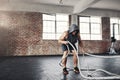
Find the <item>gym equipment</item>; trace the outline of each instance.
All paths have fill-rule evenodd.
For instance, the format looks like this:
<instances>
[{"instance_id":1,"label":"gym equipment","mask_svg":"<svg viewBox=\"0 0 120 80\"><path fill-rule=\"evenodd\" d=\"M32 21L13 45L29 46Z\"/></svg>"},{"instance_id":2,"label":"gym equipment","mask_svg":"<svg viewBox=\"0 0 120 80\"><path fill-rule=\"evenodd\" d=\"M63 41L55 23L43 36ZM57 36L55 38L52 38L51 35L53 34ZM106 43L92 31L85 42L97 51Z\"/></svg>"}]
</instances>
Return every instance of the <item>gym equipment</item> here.
<instances>
[{"instance_id":1,"label":"gym equipment","mask_svg":"<svg viewBox=\"0 0 120 80\"><path fill-rule=\"evenodd\" d=\"M115 50L114 46L116 41L115 36L115 27L116 23L113 23L113 36L111 38L111 47L109 48L109 52L107 53L112 54L117 54L117 52Z\"/></svg>"},{"instance_id":2,"label":"gym equipment","mask_svg":"<svg viewBox=\"0 0 120 80\"><path fill-rule=\"evenodd\" d=\"M109 79L109 80L112 79L120 79L120 75L115 74L102 69L97 69L92 73L87 76L86 76L82 73L81 68L79 63L79 59L78 54L76 50L73 45L69 42L68 42L73 48L76 52L76 55L78 59L78 66L80 70L80 75L84 78L89 79L93 79L91 80L96 79L102 79L100 80ZM110 75L111 75L113 76L105 77L92 77L92 74L96 72L97 72L100 71ZM111 57L113 56L109 57L111 56L105 57L107 56L98 56L94 55L87 53L85 53L87 56L89 54L89 56L99 57L99 58L101 57L106 58L110 58L108 57L113 58ZM116 56L113 57L114 59ZM84 55L83 53L83 58L84 56ZM119 57L120 59L120 56ZM89 69L88 68L88 70L89 70Z\"/></svg>"},{"instance_id":3,"label":"gym equipment","mask_svg":"<svg viewBox=\"0 0 120 80\"><path fill-rule=\"evenodd\" d=\"M107 79L109 80L112 79L120 79L120 75L118 75L114 73L112 73L102 69L98 69L92 70L94 71L90 74L89 74L86 76L83 74L79 63L79 57L77 52L74 46L68 41L68 42L73 48L76 52L76 54L78 61L78 66L80 70L80 74L83 78L88 79L94 80L97 79L101 80L100 79L102 80ZM102 58L120 58L120 56L100 56L94 55L87 53L85 53L84 52L83 57L86 57L84 56L85 54L93 57ZM102 77L94 77L91 75L95 73L96 72L103 72L110 75L112 76ZM89 71L89 68L86 69ZM68 56L67 54L66 58ZM87 65L87 67L88 67L88 66Z\"/></svg>"},{"instance_id":4,"label":"gym equipment","mask_svg":"<svg viewBox=\"0 0 120 80\"><path fill-rule=\"evenodd\" d=\"M63 56L59 63L60 66L63 67L62 62L64 59L68 57L68 55L70 52L68 45L66 45L68 50L68 54L64 57ZM68 71L73 71L73 69L71 68L67 68ZM67 75L67 74L66 73L66 75Z\"/></svg>"}]
</instances>

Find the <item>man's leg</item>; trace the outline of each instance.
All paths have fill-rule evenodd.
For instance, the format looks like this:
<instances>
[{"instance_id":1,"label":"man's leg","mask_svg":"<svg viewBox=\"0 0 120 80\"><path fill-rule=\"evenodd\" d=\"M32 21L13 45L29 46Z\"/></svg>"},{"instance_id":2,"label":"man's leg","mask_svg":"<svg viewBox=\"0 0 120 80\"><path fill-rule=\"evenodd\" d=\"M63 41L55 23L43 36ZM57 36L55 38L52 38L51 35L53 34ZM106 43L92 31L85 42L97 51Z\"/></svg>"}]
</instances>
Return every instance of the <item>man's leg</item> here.
<instances>
[{"instance_id":1,"label":"man's leg","mask_svg":"<svg viewBox=\"0 0 120 80\"><path fill-rule=\"evenodd\" d=\"M62 59L63 71L64 74L68 74L67 67L66 69L67 59L68 51L64 51Z\"/></svg>"},{"instance_id":2,"label":"man's leg","mask_svg":"<svg viewBox=\"0 0 120 80\"><path fill-rule=\"evenodd\" d=\"M62 59L62 63L63 67L66 67L67 59L68 51L64 51L63 54Z\"/></svg>"},{"instance_id":3,"label":"man's leg","mask_svg":"<svg viewBox=\"0 0 120 80\"><path fill-rule=\"evenodd\" d=\"M77 54L76 56L76 51L72 50L73 56L74 67L74 71L75 73L79 73L78 63Z\"/></svg>"},{"instance_id":4,"label":"man's leg","mask_svg":"<svg viewBox=\"0 0 120 80\"><path fill-rule=\"evenodd\" d=\"M76 67L78 65L78 61L76 53L74 50L72 50L73 56L74 67Z\"/></svg>"}]
</instances>

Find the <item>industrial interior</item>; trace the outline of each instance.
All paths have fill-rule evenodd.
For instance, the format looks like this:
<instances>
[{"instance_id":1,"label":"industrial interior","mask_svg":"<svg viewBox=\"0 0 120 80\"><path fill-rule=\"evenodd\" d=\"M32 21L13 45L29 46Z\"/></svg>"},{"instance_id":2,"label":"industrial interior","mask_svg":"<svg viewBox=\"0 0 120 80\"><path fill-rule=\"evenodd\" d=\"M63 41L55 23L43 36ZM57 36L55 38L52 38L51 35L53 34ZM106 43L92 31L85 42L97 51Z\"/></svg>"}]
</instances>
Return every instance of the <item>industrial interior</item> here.
<instances>
[{"instance_id":1,"label":"industrial interior","mask_svg":"<svg viewBox=\"0 0 120 80\"><path fill-rule=\"evenodd\" d=\"M120 0L0 0L0 57L0 80L105 80L103 79L112 80L120 80L120 62L119 64L120 58L120 4ZM79 74L75 74L73 70L68 70L70 74L64 75L62 71L62 68L59 63L63 55L63 52L61 48L61 44L58 41L63 32L69 30L69 28L72 24L76 24L79 28L80 37L83 44L83 48L87 51L83 53L79 47L77 42L76 44L77 48L77 53L78 64L80 72ZM71 69L73 68L73 54L68 52L67 61L67 66Z\"/></svg>"}]
</instances>

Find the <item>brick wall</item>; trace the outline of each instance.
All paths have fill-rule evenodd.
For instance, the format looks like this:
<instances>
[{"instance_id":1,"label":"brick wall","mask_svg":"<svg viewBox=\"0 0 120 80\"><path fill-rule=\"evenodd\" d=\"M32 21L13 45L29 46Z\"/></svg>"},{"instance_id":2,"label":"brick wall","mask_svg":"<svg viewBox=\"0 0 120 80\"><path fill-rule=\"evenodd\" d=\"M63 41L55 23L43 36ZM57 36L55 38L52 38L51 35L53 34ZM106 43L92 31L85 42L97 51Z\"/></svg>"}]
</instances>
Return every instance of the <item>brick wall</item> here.
<instances>
[{"instance_id":1,"label":"brick wall","mask_svg":"<svg viewBox=\"0 0 120 80\"><path fill-rule=\"evenodd\" d=\"M0 46L1 44L0 49L0 55L3 56L21 55L47 55L52 54L61 53L59 49L60 44L57 44L57 41L43 41L42 38L42 15L41 13L33 12L11 12L3 11L1 12L0 13Z\"/></svg>"},{"instance_id":2,"label":"brick wall","mask_svg":"<svg viewBox=\"0 0 120 80\"><path fill-rule=\"evenodd\" d=\"M0 11L0 56L8 56L31 55L55 55L62 54L62 50L61 49L60 44L58 44L57 40L47 41L49 40L42 40L42 14L38 12L16 12L4 11ZM109 30L109 22L108 18L102 18L103 22L103 41L83 41L84 44L87 50L91 51L91 53L101 53L106 52L106 51L110 45L110 40L109 33L108 28ZM120 43L120 42L116 42L119 43Z\"/></svg>"}]
</instances>

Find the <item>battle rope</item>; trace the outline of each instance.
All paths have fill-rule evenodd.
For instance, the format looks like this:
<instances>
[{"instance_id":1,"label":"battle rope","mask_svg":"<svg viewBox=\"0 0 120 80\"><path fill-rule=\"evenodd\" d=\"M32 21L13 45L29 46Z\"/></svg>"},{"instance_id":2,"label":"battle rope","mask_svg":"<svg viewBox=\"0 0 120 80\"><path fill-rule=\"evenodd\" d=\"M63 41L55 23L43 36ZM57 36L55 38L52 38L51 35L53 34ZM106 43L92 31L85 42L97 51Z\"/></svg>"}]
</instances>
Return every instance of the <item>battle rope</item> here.
<instances>
[{"instance_id":1,"label":"battle rope","mask_svg":"<svg viewBox=\"0 0 120 80\"><path fill-rule=\"evenodd\" d=\"M114 75L115 76L111 76L107 77L109 76L105 77L93 77L89 76L91 77L87 76L86 76L82 73L81 68L79 62L79 57L77 51L73 45L68 41L68 42L73 48L75 50L78 61L78 66L80 70L80 74L83 78L90 79L103 79L101 80L106 79L120 79L120 75L115 74L102 69L98 69L93 72L102 71L110 75ZM93 57L104 58L116 58L120 57L120 56L107 56L109 57L105 56L98 56L87 53L85 53L85 54ZM84 56L84 54L82 55ZM92 72L92 74L93 74L93 73Z\"/></svg>"}]
</instances>

